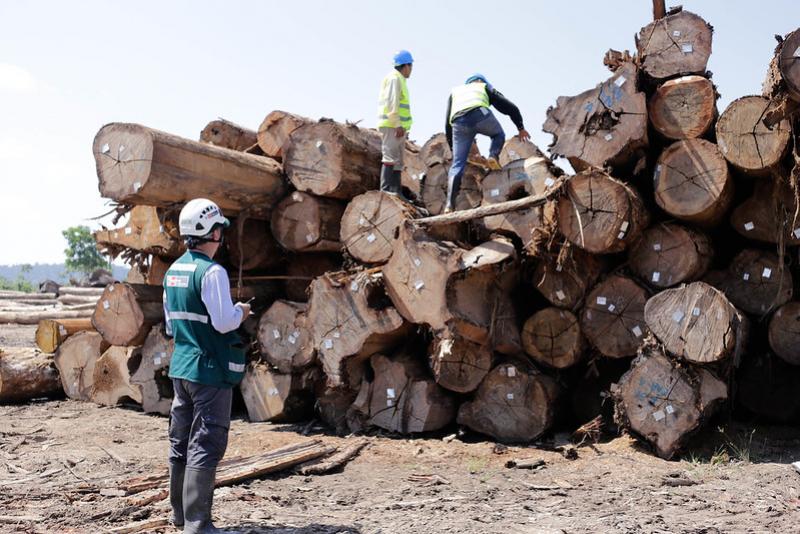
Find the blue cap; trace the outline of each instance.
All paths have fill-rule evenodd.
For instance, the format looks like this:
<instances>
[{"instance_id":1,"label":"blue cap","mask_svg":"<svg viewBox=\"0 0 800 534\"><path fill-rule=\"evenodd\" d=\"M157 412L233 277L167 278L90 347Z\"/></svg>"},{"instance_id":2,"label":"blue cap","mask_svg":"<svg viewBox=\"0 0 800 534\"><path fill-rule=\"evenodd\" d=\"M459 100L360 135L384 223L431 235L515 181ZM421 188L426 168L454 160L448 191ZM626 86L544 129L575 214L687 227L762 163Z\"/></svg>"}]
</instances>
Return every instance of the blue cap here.
<instances>
[{"instance_id":1,"label":"blue cap","mask_svg":"<svg viewBox=\"0 0 800 534\"><path fill-rule=\"evenodd\" d=\"M475 81L480 80L489 85L489 83L485 76L480 73L474 73L466 79L465 84L471 83Z\"/></svg>"},{"instance_id":2,"label":"blue cap","mask_svg":"<svg viewBox=\"0 0 800 534\"><path fill-rule=\"evenodd\" d=\"M406 64L413 64L413 58L410 52L406 50L400 50L396 52L393 58L394 66L398 66Z\"/></svg>"}]
</instances>

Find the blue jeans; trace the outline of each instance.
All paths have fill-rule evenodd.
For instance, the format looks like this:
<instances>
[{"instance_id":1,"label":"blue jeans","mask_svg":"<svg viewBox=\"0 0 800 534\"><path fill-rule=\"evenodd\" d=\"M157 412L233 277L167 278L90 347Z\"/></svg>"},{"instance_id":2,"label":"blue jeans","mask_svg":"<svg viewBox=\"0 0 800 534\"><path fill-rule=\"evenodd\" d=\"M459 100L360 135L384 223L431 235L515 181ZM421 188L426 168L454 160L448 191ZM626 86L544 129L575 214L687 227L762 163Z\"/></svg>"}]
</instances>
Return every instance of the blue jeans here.
<instances>
[{"instance_id":1,"label":"blue jeans","mask_svg":"<svg viewBox=\"0 0 800 534\"><path fill-rule=\"evenodd\" d=\"M452 126L453 148L453 161L448 176L447 208L454 208L456 198L460 189L461 181L466 168L468 156L472 145L477 134L483 134L491 138L489 157L494 158L498 157L505 141L505 135L499 122L488 108L477 108L470 111L454 120Z\"/></svg>"}]
</instances>

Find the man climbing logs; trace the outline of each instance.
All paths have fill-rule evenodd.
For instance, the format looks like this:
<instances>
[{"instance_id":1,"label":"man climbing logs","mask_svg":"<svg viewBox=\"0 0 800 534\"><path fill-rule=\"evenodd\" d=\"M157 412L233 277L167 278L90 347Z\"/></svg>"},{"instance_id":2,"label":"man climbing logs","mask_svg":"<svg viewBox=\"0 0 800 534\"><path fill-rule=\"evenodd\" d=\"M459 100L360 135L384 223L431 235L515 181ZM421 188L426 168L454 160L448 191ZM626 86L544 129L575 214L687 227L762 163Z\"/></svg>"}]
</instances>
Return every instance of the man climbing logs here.
<instances>
[{"instance_id":1,"label":"man climbing logs","mask_svg":"<svg viewBox=\"0 0 800 534\"><path fill-rule=\"evenodd\" d=\"M412 124L409 95L406 81L411 75L413 63L413 58L410 52L402 50L394 55L394 69L383 79L380 90L378 109L378 128L382 136L382 162L380 180L380 190L400 196L403 200L408 201L401 192L401 176L406 138Z\"/></svg>"}]
</instances>

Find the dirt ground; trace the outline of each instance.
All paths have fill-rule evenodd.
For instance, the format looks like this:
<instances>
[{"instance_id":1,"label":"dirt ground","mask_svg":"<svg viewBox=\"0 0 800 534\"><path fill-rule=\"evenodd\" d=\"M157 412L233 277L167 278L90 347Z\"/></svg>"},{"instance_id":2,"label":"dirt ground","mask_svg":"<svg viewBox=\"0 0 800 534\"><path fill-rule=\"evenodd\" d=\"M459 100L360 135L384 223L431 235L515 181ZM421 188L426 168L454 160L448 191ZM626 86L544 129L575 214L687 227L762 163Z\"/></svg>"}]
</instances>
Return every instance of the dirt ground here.
<instances>
[{"instance_id":1,"label":"dirt ground","mask_svg":"<svg viewBox=\"0 0 800 534\"><path fill-rule=\"evenodd\" d=\"M797 429L737 427L713 428L695 442L694 452L677 461L659 460L626 436L577 449L577 458L569 460L562 453L535 447L502 447L490 442L467 442L438 436L409 439L378 435L368 437L368 447L337 473L305 477L290 471L216 490L214 512L217 524L249 533L551 533L679 533L800 532L800 476L788 463L800 457L800 433ZM129 408L109 408L67 400L0 406L0 532L61 533L99 533L137 522L168 517L168 501L130 507L131 497L107 496L79 488L90 486L114 487L114 483L137 475L166 472L167 418L146 415ZM308 436L300 432L309 425L252 424L239 413L232 425L227 457L252 454L316 438L335 445L348 444L357 437L342 438L326 435L321 427L313 427ZM544 466L533 471L504 467L508 459L544 459ZM0 337L13 337L6 328L0 325ZM168 527L148 532L177 532Z\"/></svg>"}]
</instances>

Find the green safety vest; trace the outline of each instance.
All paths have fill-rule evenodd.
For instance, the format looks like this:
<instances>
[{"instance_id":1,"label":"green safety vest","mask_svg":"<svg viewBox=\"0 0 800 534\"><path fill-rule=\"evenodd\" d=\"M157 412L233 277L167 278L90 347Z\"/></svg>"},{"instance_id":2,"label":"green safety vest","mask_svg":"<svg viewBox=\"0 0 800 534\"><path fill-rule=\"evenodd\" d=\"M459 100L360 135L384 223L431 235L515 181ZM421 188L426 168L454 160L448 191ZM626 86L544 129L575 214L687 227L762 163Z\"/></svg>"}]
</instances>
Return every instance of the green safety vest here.
<instances>
[{"instance_id":1,"label":"green safety vest","mask_svg":"<svg viewBox=\"0 0 800 534\"><path fill-rule=\"evenodd\" d=\"M383 79L379 96L378 111L378 127L397 127L397 125L392 123L389 119L390 110L388 106L389 89L394 79L399 79L401 90L398 115L400 120L400 125L407 131L409 131L413 122L411 116L409 95L407 86L406 79L399 71L394 70Z\"/></svg>"},{"instance_id":2,"label":"green safety vest","mask_svg":"<svg viewBox=\"0 0 800 534\"><path fill-rule=\"evenodd\" d=\"M453 88L451 92L451 105L449 121L452 124L455 115L461 112L481 107L490 108L489 97L486 88L486 83L473 82L462 85Z\"/></svg>"},{"instance_id":3,"label":"green safety vest","mask_svg":"<svg viewBox=\"0 0 800 534\"><path fill-rule=\"evenodd\" d=\"M209 268L215 263L204 254L190 250L173 263L165 274L163 284L166 296L167 313L175 343L168 376L220 388L231 388L243 379L245 368L245 351L238 334L234 331L223 334L214 329L207 309L201 298L202 279Z\"/></svg>"}]
</instances>

